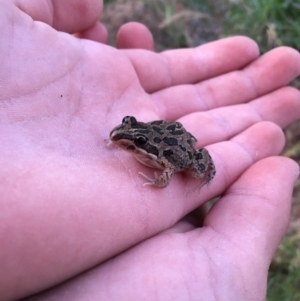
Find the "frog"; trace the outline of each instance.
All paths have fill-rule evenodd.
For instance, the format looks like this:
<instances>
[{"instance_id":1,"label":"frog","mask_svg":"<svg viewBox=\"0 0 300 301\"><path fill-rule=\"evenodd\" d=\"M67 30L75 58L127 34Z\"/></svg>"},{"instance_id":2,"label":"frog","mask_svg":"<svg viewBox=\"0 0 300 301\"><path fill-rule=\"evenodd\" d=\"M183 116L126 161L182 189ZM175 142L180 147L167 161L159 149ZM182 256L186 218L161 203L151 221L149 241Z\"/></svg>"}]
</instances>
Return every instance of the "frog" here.
<instances>
[{"instance_id":1,"label":"frog","mask_svg":"<svg viewBox=\"0 0 300 301\"><path fill-rule=\"evenodd\" d=\"M148 181L143 184L144 187L148 185L163 188L168 185L175 172L184 172L193 178L200 179L201 183L196 188L200 188L206 184L209 186L216 174L216 170L214 162L207 149L203 148L197 150L195 147L197 140L193 135L186 130L180 122L174 121L157 120L145 123L139 121L133 116L126 116L122 119L122 123L113 128L110 133L110 143L114 144L118 147L133 154L138 161L147 166L158 170L162 170L160 174L154 173L154 179L141 172L138 173Z\"/></svg>"}]
</instances>

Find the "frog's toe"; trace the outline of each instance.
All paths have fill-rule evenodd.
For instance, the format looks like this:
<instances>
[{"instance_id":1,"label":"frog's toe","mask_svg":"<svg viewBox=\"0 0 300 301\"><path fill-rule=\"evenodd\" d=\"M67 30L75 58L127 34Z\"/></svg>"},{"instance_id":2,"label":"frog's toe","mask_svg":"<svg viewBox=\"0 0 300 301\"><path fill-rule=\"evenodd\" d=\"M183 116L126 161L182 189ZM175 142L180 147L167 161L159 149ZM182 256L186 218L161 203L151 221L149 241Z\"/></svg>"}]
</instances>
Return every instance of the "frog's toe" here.
<instances>
[{"instance_id":1,"label":"frog's toe","mask_svg":"<svg viewBox=\"0 0 300 301\"><path fill-rule=\"evenodd\" d=\"M163 188L167 186L169 182L167 178L166 180L162 175L158 176L156 172L154 174L155 178L154 179L149 177L143 173L141 172L137 173L140 175L149 181L149 182L144 183L143 186L155 186L161 188Z\"/></svg>"},{"instance_id":2,"label":"frog's toe","mask_svg":"<svg viewBox=\"0 0 300 301\"><path fill-rule=\"evenodd\" d=\"M152 186L154 185L155 187L155 183L156 179L154 179L148 176L141 172L138 172L139 175L143 177L150 182L146 182L142 185L145 186Z\"/></svg>"}]
</instances>

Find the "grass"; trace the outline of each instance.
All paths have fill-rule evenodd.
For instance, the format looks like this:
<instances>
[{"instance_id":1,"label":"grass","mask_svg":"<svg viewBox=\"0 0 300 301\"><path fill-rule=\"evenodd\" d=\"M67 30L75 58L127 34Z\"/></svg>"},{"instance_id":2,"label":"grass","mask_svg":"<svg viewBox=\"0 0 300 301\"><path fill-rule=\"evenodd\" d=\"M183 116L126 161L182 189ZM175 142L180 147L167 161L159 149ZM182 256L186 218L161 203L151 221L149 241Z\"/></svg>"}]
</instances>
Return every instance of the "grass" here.
<instances>
[{"instance_id":1,"label":"grass","mask_svg":"<svg viewBox=\"0 0 300 301\"><path fill-rule=\"evenodd\" d=\"M221 32L221 27L223 22L222 18L219 18L220 12L223 12L225 7L222 1L200 1L186 0L181 1L175 0L143 0L154 12L160 22L159 23L159 27L167 38L165 43L162 48L178 48L193 47L203 43L209 42L218 39Z\"/></svg>"},{"instance_id":2,"label":"grass","mask_svg":"<svg viewBox=\"0 0 300 301\"><path fill-rule=\"evenodd\" d=\"M285 237L277 251L274 257L271 265L269 270L268 285L268 293L267 300L272 301L300 301L300 248L299 250L300 243L300 231L299 231Z\"/></svg>"},{"instance_id":3,"label":"grass","mask_svg":"<svg viewBox=\"0 0 300 301\"><path fill-rule=\"evenodd\" d=\"M224 36L233 35L246 35L254 39L260 46L261 51L265 52L277 46L286 45L300 50L300 4L299 0L229 0L225 1L217 0L210 1L176 0L144 0L163 20L161 25L173 39L172 45L168 45L167 48L174 48L195 46L191 34L188 29L190 27L191 31L195 30L196 25L192 26L193 21L198 21L198 24L204 25L203 32L207 37L205 42Z\"/></svg>"},{"instance_id":4,"label":"grass","mask_svg":"<svg viewBox=\"0 0 300 301\"><path fill-rule=\"evenodd\" d=\"M275 47L285 45L300 50L300 0L202 0L143 0L147 8L147 13L151 12L152 23L147 24L144 20L140 20L152 30L155 39L159 44L156 49L191 47L227 36L238 35L246 35L255 40L263 53ZM282 242L274 258L270 267L268 281L268 301L300 301L300 232L289 233ZM292 139L284 154L300 161L300 144L294 129L294 140ZM294 85L300 87L300 81L295 80ZM106 0L111 2L115 0Z\"/></svg>"},{"instance_id":5,"label":"grass","mask_svg":"<svg viewBox=\"0 0 300 301\"><path fill-rule=\"evenodd\" d=\"M246 34L256 40L260 46L262 53L277 46L287 45L300 50L300 4L299 0L245 0L233 1L233 0L229 2L229 9L227 13L227 19L225 29L225 34Z\"/></svg>"}]
</instances>

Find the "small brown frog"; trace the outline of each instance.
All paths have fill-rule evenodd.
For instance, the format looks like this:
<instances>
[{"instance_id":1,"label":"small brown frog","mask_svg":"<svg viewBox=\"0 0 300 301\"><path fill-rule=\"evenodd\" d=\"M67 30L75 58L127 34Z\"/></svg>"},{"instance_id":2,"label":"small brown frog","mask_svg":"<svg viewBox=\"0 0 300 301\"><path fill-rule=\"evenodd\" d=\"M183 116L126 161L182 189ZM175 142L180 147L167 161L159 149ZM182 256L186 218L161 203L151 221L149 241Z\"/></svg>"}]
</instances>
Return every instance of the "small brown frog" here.
<instances>
[{"instance_id":1,"label":"small brown frog","mask_svg":"<svg viewBox=\"0 0 300 301\"><path fill-rule=\"evenodd\" d=\"M197 141L195 137L185 130L182 124L178 122L171 122L160 120L145 123L137 121L135 117L131 116L127 116L123 118L122 123L114 128L110 133L110 140L119 147L132 153L136 159L145 165L153 168L163 170L161 174L157 176L153 179L142 173L138 173L148 180L144 185L153 185L162 188L168 185L172 176L175 172L179 172L183 171L194 178L204 179L197 188L199 188L206 184L210 184L216 173L215 166L213 161L208 151L204 148L197 150L194 147Z\"/></svg>"}]
</instances>

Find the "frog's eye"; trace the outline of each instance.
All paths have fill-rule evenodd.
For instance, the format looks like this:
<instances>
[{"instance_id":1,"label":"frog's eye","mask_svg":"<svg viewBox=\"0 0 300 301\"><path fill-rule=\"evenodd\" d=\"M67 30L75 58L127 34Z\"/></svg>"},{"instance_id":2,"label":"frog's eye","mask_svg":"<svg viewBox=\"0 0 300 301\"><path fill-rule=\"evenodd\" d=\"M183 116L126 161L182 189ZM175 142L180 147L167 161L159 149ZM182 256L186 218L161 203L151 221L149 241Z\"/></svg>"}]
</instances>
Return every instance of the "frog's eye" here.
<instances>
[{"instance_id":1,"label":"frog's eye","mask_svg":"<svg viewBox=\"0 0 300 301\"><path fill-rule=\"evenodd\" d=\"M125 124L123 123L127 124L130 118L130 116L125 116L122 120L122 124Z\"/></svg>"},{"instance_id":2,"label":"frog's eye","mask_svg":"<svg viewBox=\"0 0 300 301\"><path fill-rule=\"evenodd\" d=\"M122 124L124 125L129 124L133 125L137 123L137 121L135 117L131 116L125 116L122 120Z\"/></svg>"},{"instance_id":3,"label":"frog's eye","mask_svg":"<svg viewBox=\"0 0 300 301\"><path fill-rule=\"evenodd\" d=\"M143 136L138 136L140 137L136 137L134 140L135 145L139 147L143 146L147 143L148 139L147 138Z\"/></svg>"}]
</instances>

